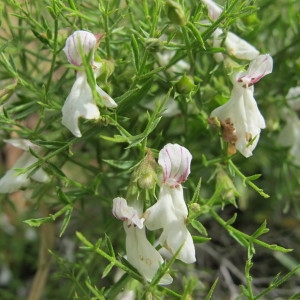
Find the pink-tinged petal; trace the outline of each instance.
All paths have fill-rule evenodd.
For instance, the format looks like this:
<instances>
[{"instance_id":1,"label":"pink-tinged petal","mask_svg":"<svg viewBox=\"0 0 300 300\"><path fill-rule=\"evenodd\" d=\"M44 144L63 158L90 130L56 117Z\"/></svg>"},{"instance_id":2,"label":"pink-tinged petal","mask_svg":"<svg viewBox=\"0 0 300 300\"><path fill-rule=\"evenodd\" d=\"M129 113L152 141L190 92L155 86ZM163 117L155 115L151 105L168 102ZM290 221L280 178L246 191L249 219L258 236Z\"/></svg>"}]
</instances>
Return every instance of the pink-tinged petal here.
<instances>
[{"instance_id":1,"label":"pink-tinged petal","mask_svg":"<svg viewBox=\"0 0 300 300\"><path fill-rule=\"evenodd\" d=\"M177 144L167 144L159 153L158 163L160 164L163 170L163 183L172 186L176 186L180 184L186 180L190 172L190 167L192 156L190 152L185 148Z\"/></svg>"},{"instance_id":2,"label":"pink-tinged petal","mask_svg":"<svg viewBox=\"0 0 300 300\"><path fill-rule=\"evenodd\" d=\"M91 51L94 52L97 41L97 39L95 35L89 32L80 30L79 31L75 31L72 35L67 38L65 47L63 49L67 57L68 61L72 64L76 66L80 66L82 63L82 55L88 55ZM94 53L92 53L91 62L92 63L93 63L94 57Z\"/></svg>"},{"instance_id":3,"label":"pink-tinged petal","mask_svg":"<svg viewBox=\"0 0 300 300\"><path fill-rule=\"evenodd\" d=\"M144 219L139 217L138 211L134 208L127 205L127 201L123 198L120 197L113 199L113 215L118 219L125 221L126 225L126 226L131 227L133 224L133 226L137 226L139 228L143 228Z\"/></svg>"},{"instance_id":4,"label":"pink-tinged petal","mask_svg":"<svg viewBox=\"0 0 300 300\"><path fill-rule=\"evenodd\" d=\"M203 3L207 5L208 10L210 18L215 21L216 20L218 19L222 12L222 10L214 1L210 0L202 0Z\"/></svg>"},{"instance_id":5,"label":"pink-tinged petal","mask_svg":"<svg viewBox=\"0 0 300 300\"><path fill-rule=\"evenodd\" d=\"M237 75L236 81L242 84L243 87L248 87L254 84L259 81L262 77L271 73L273 68L273 61L272 57L268 54L264 54L266 55L260 55L253 60L250 64L247 71L246 72L242 72L238 74Z\"/></svg>"},{"instance_id":6,"label":"pink-tinged petal","mask_svg":"<svg viewBox=\"0 0 300 300\"><path fill-rule=\"evenodd\" d=\"M126 254L128 262L137 269L142 276L150 283L163 262L163 259L159 253L149 241L147 240L145 232L145 228L140 229L135 227L127 227L124 223L124 227L126 234ZM167 285L172 283L173 279L169 274L165 274L161 279L159 283L161 285Z\"/></svg>"}]
</instances>

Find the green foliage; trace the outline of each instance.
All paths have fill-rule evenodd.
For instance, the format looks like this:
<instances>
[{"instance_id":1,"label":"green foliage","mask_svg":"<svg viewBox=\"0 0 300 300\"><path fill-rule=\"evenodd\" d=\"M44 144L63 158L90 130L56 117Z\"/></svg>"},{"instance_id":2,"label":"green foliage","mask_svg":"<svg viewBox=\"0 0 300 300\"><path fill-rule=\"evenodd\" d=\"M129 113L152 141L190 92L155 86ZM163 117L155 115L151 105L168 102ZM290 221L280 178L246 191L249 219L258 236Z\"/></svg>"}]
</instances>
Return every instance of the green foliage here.
<instances>
[{"instance_id":1,"label":"green foliage","mask_svg":"<svg viewBox=\"0 0 300 300\"><path fill-rule=\"evenodd\" d=\"M210 22L206 6L197 0L140 0L83 1L79 0L4 0L0 5L0 105L1 147L5 149L5 140L16 137L29 140L43 151L28 150L37 160L27 168L17 168L18 174L34 175L40 167L49 175L50 181L45 183L31 182L29 186L20 191L22 206L13 195L1 195L0 200L3 216L9 216L10 221L0 221L0 275L6 265L12 272L10 281L4 284L0 282L1 299L22 299L23 294L35 293L42 299L114 299L125 290L134 290L137 299L234 299L273 299L278 292L278 299L299 299L299 230L294 229L299 225L300 168L294 164L288 148L279 145L278 136L285 123L281 112L288 107L286 97L288 90L300 84L299 31L299 4L297 0L254 0L229 0L217 2L225 9L218 18ZM121 221L115 219L112 213L112 199L119 196L124 197L132 185L131 176L145 161L150 150L155 160L161 148L168 143L177 143L189 149L193 156L190 178L184 185L184 192L190 213L186 222L196 244L197 264L188 265L176 261L176 254L162 265L150 283L125 259L125 234ZM228 152L228 144L221 139L220 124L213 128L208 121L211 111L229 100L232 84L224 64L215 62L214 54L227 52L223 43L220 47L212 47L212 35L216 28L236 33L264 53L270 53L274 60L274 72L255 86L255 97L267 123L252 158ZM101 113L99 120L80 120L81 138L74 137L61 123L61 109L72 87L78 68L84 69ZM82 68L69 64L63 49L67 38L74 30L86 30L96 34L103 34L95 58L105 64L104 75L95 80L89 56L84 58ZM155 174L146 193L141 185L137 192L144 197L144 209L154 204L158 189ZM105 108L94 87L95 82L119 104L116 109ZM51 270L46 272L41 292L32 284L34 276L39 276L43 256L51 265ZM237 283L233 279L233 263L228 264L227 252L233 251L239 259ZM168 271L175 278L171 286L159 286L159 281ZM3 150L1 170L3 174L8 166L4 165L12 150ZM48 225L54 225L56 230L48 235L41 229ZM232 58L242 69L248 62ZM271 279L266 283L259 284L259 277ZM33 239L25 238L28 232L35 233ZM208 255L210 247L220 252ZM150 162L147 168L159 173ZM272 267L263 262L264 258L270 259ZM284 238L284 230L288 230L290 239ZM158 235L149 233L154 243ZM139 168L139 176L148 177ZM222 272L224 266L228 273L226 277ZM220 167L223 173L218 177Z\"/></svg>"}]
</instances>

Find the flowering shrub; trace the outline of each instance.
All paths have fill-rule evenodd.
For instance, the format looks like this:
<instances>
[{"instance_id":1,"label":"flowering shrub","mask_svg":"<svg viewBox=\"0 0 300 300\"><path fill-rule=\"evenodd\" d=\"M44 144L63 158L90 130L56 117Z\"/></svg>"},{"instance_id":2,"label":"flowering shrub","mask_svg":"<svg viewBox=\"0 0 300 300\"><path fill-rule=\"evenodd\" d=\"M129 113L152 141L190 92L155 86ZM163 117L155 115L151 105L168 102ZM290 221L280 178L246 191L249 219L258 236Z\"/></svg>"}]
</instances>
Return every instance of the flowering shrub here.
<instances>
[{"instance_id":1,"label":"flowering shrub","mask_svg":"<svg viewBox=\"0 0 300 300\"><path fill-rule=\"evenodd\" d=\"M299 146L299 28L298 17L299 3L291 0L287 6L282 0L239 1L186 0L124 1L5 0L1 5L0 88L1 110L0 116L2 149L0 183L1 202L0 227L2 237L0 263L0 299L163 299L299 299L299 234L297 228L299 221Z\"/></svg>"}]
</instances>

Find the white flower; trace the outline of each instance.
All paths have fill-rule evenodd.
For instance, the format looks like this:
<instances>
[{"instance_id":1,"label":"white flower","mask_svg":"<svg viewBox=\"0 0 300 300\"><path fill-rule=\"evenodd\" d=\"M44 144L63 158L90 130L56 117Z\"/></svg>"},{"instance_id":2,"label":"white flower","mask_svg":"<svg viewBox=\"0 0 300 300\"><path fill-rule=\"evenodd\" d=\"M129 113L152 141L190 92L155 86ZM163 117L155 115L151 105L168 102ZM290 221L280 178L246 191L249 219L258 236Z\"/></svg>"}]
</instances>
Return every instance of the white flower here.
<instances>
[{"instance_id":1,"label":"white flower","mask_svg":"<svg viewBox=\"0 0 300 300\"><path fill-rule=\"evenodd\" d=\"M246 157L250 157L258 142L261 129L265 128L265 121L258 108L253 95L254 91L253 84L260 80L264 76L272 72L272 59L270 55L261 55L251 62L247 71L235 74L232 93L229 101L223 105L217 108L211 113L211 117L217 117L224 124L229 124L233 126L233 130L230 134L234 145L239 152Z\"/></svg>"},{"instance_id":2,"label":"white flower","mask_svg":"<svg viewBox=\"0 0 300 300\"><path fill-rule=\"evenodd\" d=\"M188 213L183 194L183 189L181 183L186 180L190 172L190 165L192 157L189 151L185 148L177 144L167 144L160 152L158 162L161 166L163 170L162 184L157 202L152 207L148 208L144 214L146 227L150 230L156 230L162 228L163 231L159 239L160 244L173 255L182 247L177 257L179 259L186 263L192 263L196 261L195 254L195 249L192 238L186 227L186 221Z\"/></svg>"},{"instance_id":3,"label":"white flower","mask_svg":"<svg viewBox=\"0 0 300 300\"><path fill-rule=\"evenodd\" d=\"M235 34L229 31L225 37L224 44L229 55L242 60L252 60L258 56L259 55L259 51L253 46L246 41ZM213 36L213 47L217 48L220 47L223 41L223 31L218 28L214 31ZM215 53L214 56L217 62L220 62L224 60L224 54L220 53Z\"/></svg>"},{"instance_id":4,"label":"white flower","mask_svg":"<svg viewBox=\"0 0 300 300\"><path fill-rule=\"evenodd\" d=\"M29 174L31 171L20 174L19 175L17 169L24 169L30 166L38 161L38 158L34 157L29 151L29 147L36 152L39 152L39 147L27 140L21 139L13 139L9 140L4 140L8 143L25 151L16 162L11 169L6 172L4 176L0 180L0 193L11 193L19 190L22 188L27 187L30 183L30 178L38 182L42 183L48 181L49 179L48 175L41 169L39 169L34 173L30 175Z\"/></svg>"},{"instance_id":5,"label":"white flower","mask_svg":"<svg viewBox=\"0 0 300 300\"><path fill-rule=\"evenodd\" d=\"M225 37L224 44L229 55L242 60L252 60L259 55L259 51L253 46L246 41L235 34L231 32L228 32ZM212 20L216 21L221 14L222 10L214 1L210 0L202 0L203 3L207 5L209 15ZM223 41L223 31L218 27L213 34L213 48L220 48ZM214 57L217 62L220 62L224 60L224 53L214 53Z\"/></svg>"},{"instance_id":6,"label":"white flower","mask_svg":"<svg viewBox=\"0 0 300 300\"><path fill-rule=\"evenodd\" d=\"M81 117L90 120L100 118L100 112L93 97L93 93L84 71L78 71L76 75L76 80L62 108L62 124L70 130L74 136L78 137L82 136L78 123L78 119ZM67 40L64 50L70 63L76 66L80 66L82 63L82 56L91 53L91 58L90 62L92 66L94 75L94 87L106 107L114 108L118 106L113 99L96 84L96 78L100 75L101 63L94 62L94 53L97 42L97 38L91 33L84 31L75 31Z\"/></svg>"},{"instance_id":7,"label":"white flower","mask_svg":"<svg viewBox=\"0 0 300 300\"><path fill-rule=\"evenodd\" d=\"M300 110L300 86L296 86L298 87L294 87L290 88L286 97L290 106L291 107L295 110Z\"/></svg>"},{"instance_id":8,"label":"white flower","mask_svg":"<svg viewBox=\"0 0 300 300\"><path fill-rule=\"evenodd\" d=\"M143 275L146 280L150 282L153 278L157 272L159 268L163 263L163 259L159 253L149 241L147 240L145 230L143 226L144 219L139 218L138 210L132 207L128 206L126 200L120 197L113 200L113 213L115 217L119 219L124 221L124 227L126 234L126 254L128 262L139 271L140 274ZM165 274L160 280L159 284L164 285L172 283L172 278L169 274Z\"/></svg>"},{"instance_id":9,"label":"white flower","mask_svg":"<svg viewBox=\"0 0 300 300\"><path fill-rule=\"evenodd\" d=\"M290 147L289 152L289 153L292 158L295 165L300 166L300 120L296 114L289 113L286 117L286 124L280 133L278 139L279 144L280 144L285 147Z\"/></svg>"}]
</instances>

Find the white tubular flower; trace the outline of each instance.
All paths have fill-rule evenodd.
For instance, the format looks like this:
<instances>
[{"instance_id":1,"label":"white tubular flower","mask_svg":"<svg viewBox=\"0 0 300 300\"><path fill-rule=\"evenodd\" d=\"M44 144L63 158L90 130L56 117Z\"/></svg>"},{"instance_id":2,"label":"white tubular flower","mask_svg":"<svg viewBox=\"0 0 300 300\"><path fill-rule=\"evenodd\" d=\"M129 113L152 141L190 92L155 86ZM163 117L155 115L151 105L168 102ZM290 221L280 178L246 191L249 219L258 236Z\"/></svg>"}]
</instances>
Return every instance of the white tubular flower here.
<instances>
[{"instance_id":1,"label":"white tubular flower","mask_svg":"<svg viewBox=\"0 0 300 300\"><path fill-rule=\"evenodd\" d=\"M91 54L91 64L93 64L94 60L94 53L97 42L97 39L95 35L89 32L80 30L79 31L75 31L72 35L67 38L65 47L63 49L67 57L68 61L72 64L76 66L78 66L82 65L82 55L89 55L90 52Z\"/></svg>"},{"instance_id":2,"label":"white tubular flower","mask_svg":"<svg viewBox=\"0 0 300 300\"><path fill-rule=\"evenodd\" d=\"M289 106L295 110L300 110L300 86L296 86L298 87L294 87L290 88L286 97L289 105L291 105Z\"/></svg>"},{"instance_id":3,"label":"white tubular flower","mask_svg":"<svg viewBox=\"0 0 300 300\"><path fill-rule=\"evenodd\" d=\"M224 44L229 55L242 60L252 60L259 55L259 51L253 46L232 32L228 32L224 40ZM202 0L203 3L207 5L209 15L212 20L217 20L221 14L222 10L214 1L210 0ZM221 46L222 42L222 37L223 31L218 27L213 34L213 47L217 48ZM214 57L217 62L222 62L224 59L224 55L221 53L214 53Z\"/></svg>"},{"instance_id":4,"label":"white tubular flower","mask_svg":"<svg viewBox=\"0 0 300 300\"><path fill-rule=\"evenodd\" d=\"M70 130L74 136L78 137L82 136L78 123L80 117L90 120L95 119L97 120L100 116L100 112L93 97L93 93L84 71L78 71L76 75L76 80L62 108L62 124ZM84 31L75 31L67 40L64 50L70 63L76 66L80 66L82 63L82 56L91 53L91 58L90 62L93 68L94 75L95 79L100 75L101 63L94 62L94 55L95 47L97 44L97 37L91 33ZM113 108L117 107L117 105L113 99L97 85L95 80L95 89L98 93L103 101L103 103L106 107Z\"/></svg>"},{"instance_id":5,"label":"white tubular flower","mask_svg":"<svg viewBox=\"0 0 300 300\"><path fill-rule=\"evenodd\" d=\"M150 282L153 278L158 270L161 264L163 264L163 259L159 253L149 241L147 240L145 230L143 226L144 219L139 217L139 213L135 208L128 206L126 200L123 198L118 197L113 200L113 213L116 218L124 221L124 227L126 234L126 254L128 262L138 270L140 274L144 276L146 280ZM163 285L172 284L172 278L169 274L165 274L160 280L159 284Z\"/></svg>"},{"instance_id":6,"label":"white tubular flower","mask_svg":"<svg viewBox=\"0 0 300 300\"><path fill-rule=\"evenodd\" d=\"M259 55L259 51L253 46L235 34L231 32L228 32L225 38L224 43L224 44L229 55L242 60L252 60L258 56ZM213 47L217 48L221 46L223 40L222 36L223 32L220 28L218 28L214 31L213 36ZM224 54L220 53L216 53L215 52L214 57L217 62L220 62L224 60Z\"/></svg>"},{"instance_id":7,"label":"white tubular flower","mask_svg":"<svg viewBox=\"0 0 300 300\"><path fill-rule=\"evenodd\" d=\"M173 255L182 247L177 258L186 263L192 263L196 261L195 254L195 249L192 238L186 227L186 220L188 215L188 211L184 200L183 189L181 183L186 180L190 172L190 165L192 156L187 149L177 144L167 144L160 152L158 162L161 166L163 170L162 184L157 202L144 213L146 227L150 230L156 230L162 228L163 231L159 239L160 244Z\"/></svg>"},{"instance_id":8,"label":"white tubular flower","mask_svg":"<svg viewBox=\"0 0 300 300\"><path fill-rule=\"evenodd\" d=\"M230 135L230 141L240 153L246 157L250 157L258 142L261 129L265 128L265 121L258 108L253 95L254 91L253 84L260 80L264 76L272 72L272 59L270 55L260 55L250 63L248 70L245 72L240 72L235 75L231 97L229 101L223 105L215 109L211 114L212 118L217 117L221 122L222 128L224 124L233 126L232 132L227 132L227 136Z\"/></svg>"},{"instance_id":9,"label":"white tubular flower","mask_svg":"<svg viewBox=\"0 0 300 300\"><path fill-rule=\"evenodd\" d=\"M39 147L28 140L18 139L12 139L10 140L4 140L8 143L12 145L25 151L16 162L11 169L6 172L4 176L0 180L0 193L11 193L19 190L22 188L27 187L30 183L30 178L36 181L41 183L49 181L49 176L42 169L38 169L35 173L29 176L28 171L22 174L18 174L18 171L14 169L25 169L33 164L39 160L29 152L29 148L30 148L37 152L39 151Z\"/></svg>"}]
</instances>

